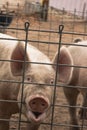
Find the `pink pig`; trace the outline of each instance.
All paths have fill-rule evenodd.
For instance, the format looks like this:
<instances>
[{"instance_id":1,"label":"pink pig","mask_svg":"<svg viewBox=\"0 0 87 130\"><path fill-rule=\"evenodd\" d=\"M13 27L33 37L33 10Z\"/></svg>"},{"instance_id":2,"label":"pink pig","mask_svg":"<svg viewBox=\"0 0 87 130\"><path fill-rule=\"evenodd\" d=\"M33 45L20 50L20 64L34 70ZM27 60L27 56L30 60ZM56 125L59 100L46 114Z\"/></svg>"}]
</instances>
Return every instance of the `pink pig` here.
<instances>
[{"instance_id":1,"label":"pink pig","mask_svg":"<svg viewBox=\"0 0 87 130\"><path fill-rule=\"evenodd\" d=\"M87 108L87 101L85 100L87 97L87 87L86 89L87 85L87 41L81 41L79 38L73 46L69 46L68 48L62 47L60 50L60 58L59 63L62 64L67 64L68 66L66 67L67 66L62 66L58 67L59 69L59 77L58 81L59 81L64 84L65 84L66 87L63 87L64 93L70 106L72 106L73 107L69 107L70 119L71 119L70 124L71 125L73 126L69 128L71 129L69 130L78 130L80 129L78 125L78 122L76 114L76 107L75 107L76 105L78 94L81 93L83 97L83 104L84 108L86 106ZM81 119L83 117L83 119L86 115L83 116L83 114L84 109L81 109L80 112ZM57 59L57 55L56 53L55 59ZM53 61L56 62L56 60ZM69 65L71 67L68 67ZM84 115L85 113L86 114L85 112Z\"/></svg>"},{"instance_id":2,"label":"pink pig","mask_svg":"<svg viewBox=\"0 0 87 130\"><path fill-rule=\"evenodd\" d=\"M49 58L37 49L31 45L27 44L26 55L25 54L25 44L24 42L20 42L16 39L17 40L12 40L16 38L3 34L0 34L0 82L0 130L8 130L9 128L9 122L4 119L10 119L11 115L20 111L26 116L28 121L31 121L28 125L28 129L31 130L37 130L41 122L49 115L51 107L52 102L53 90L53 86L52 86L54 82L55 71L52 65L48 65L48 64L52 64ZM6 40L1 39L1 38L6 38L11 40ZM25 57L26 62L24 65L24 58ZM21 101L23 102L21 107ZM15 62L13 61L16 60Z\"/></svg>"}]
</instances>

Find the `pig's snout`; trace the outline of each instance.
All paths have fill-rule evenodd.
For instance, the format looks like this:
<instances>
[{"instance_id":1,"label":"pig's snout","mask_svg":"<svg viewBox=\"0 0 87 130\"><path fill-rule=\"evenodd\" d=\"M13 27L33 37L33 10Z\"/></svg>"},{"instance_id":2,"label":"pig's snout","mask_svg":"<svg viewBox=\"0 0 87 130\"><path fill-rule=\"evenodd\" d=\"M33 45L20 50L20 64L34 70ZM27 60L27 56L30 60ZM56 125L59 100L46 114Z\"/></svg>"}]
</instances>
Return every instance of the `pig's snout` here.
<instances>
[{"instance_id":1,"label":"pig's snout","mask_svg":"<svg viewBox=\"0 0 87 130\"><path fill-rule=\"evenodd\" d=\"M29 120L36 123L40 123L41 122L46 118L48 109L49 109L50 105L49 99L47 97L43 96L39 95L41 96L37 95L33 96L33 95L29 97L27 101L28 101L27 104L28 102L27 106L28 104L28 111L27 116Z\"/></svg>"},{"instance_id":2,"label":"pig's snout","mask_svg":"<svg viewBox=\"0 0 87 130\"><path fill-rule=\"evenodd\" d=\"M48 107L49 106L48 103L44 98L40 97L36 97L34 98L29 101L29 105L32 111L32 112L36 113L34 112L38 113L42 113L45 112L45 111Z\"/></svg>"}]
</instances>

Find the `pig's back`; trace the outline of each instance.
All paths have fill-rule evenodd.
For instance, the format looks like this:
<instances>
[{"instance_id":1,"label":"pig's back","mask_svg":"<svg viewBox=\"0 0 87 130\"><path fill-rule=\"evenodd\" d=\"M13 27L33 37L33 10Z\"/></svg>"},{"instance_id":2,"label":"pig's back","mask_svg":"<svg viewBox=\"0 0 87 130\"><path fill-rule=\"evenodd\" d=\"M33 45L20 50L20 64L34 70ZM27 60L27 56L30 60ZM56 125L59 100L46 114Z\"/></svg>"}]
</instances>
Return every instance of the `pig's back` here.
<instances>
[{"instance_id":1,"label":"pig's back","mask_svg":"<svg viewBox=\"0 0 87 130\"><path fill-rule=\"evenodd\" d=\"M4 57L3 58L7 59L11 54L15 47L17 46L18 42L17 38L12 37L8 35L0 33L0 55L1 53L0 58ZM43 63L47 62L45 63L49 62L48 63L50 62L49 58L35 47L31 45L28 43L27 46L27 54L29 55L29 59L33 62L38 62L36 61L41 62L45 62ZM24 47L25 46L25 42L20 42L20 45L21 43Z\"/></svg>"},{"instance_id":2,"label":"pig's back","mask_svg":"<svg viewBox=\"0 0 87 130\"><path fill-rule=\"evenodd\" d=\"M83 42L76 43L75 46L71 46L68 48L71 54L75 65L83 66L87 66L87 41L83 41Z\"/></svg>"},{"instance_id":3,"label":"pig's back","mask_svg":"<svg viewBox=\"0 0 87 130\"><path fill-rule=\"evenodd\" d=\"M6 68L7 69L6 72L8 70L9 72L10 68L10 62L6 62L4 61L3 63L3 60L11 60L11 55L13 51L17 45L19 43L20 45L21 43L25 50L25 42L20 42L17 40L17 38L12 37L5 34L1 34L0 32L0 61L1 59L0 64L0 72ZM29 58L30 63L31 62L33 62L38 63L36 62L41 63L50 63L50 61L48 57L36 48L28 43L27 46L27 54ZM49 67L48 64L47 67ZM16 53L15 55L17 55Z\"/></svg>"},{"instance_id":4,"label":"pig's back","mask_svg":"<svg viewBox=\"0 0 87 130\"><path fill-rule=\"evenodd\" d=\"M0 33L0 59L5 59L3 60L8 59L9 59L9 57L11 53L17 44L18 42L16 38L9 36L5 34ZM11 40L14 39L16 40Z\"/></svg>"}]
</instances>

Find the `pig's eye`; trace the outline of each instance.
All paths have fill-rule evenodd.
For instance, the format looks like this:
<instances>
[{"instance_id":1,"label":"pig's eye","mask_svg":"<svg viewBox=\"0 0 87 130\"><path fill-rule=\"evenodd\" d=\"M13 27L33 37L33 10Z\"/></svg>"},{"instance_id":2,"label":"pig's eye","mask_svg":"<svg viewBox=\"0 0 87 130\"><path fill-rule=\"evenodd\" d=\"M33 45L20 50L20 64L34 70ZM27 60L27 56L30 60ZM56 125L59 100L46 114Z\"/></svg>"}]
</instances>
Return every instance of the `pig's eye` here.
<instances>
[{"instance_id":1,"label":"pig's eye","mask_svg":"<svg viewBox=\"0 0 87 130\"><path fill-rule=\"evenodd\" d=\"M54 79L51 79L50 82L50 84L54 84Z\"/></svg>"},{"instance_id":2,"label":"pig's eye","mask_svg":"<svg viewBox=\"0 0 87 130\"><path fill-rule=\"evenodd\" d=\"M30 82L32 81L31 77L27 77L27 81Z\"/></svg>"}]
</instances>

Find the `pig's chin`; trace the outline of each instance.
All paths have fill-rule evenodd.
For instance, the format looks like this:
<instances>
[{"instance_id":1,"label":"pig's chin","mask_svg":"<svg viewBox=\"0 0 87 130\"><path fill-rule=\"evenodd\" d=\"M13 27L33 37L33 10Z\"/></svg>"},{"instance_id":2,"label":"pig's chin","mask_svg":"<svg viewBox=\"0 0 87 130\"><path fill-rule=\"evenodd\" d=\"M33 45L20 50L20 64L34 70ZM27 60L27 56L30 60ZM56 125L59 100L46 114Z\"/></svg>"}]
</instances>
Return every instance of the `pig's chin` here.
<instances>
[{"instance_id":1,"label":"pig's chin","mask_svg":"<svg viewBox=\"0 0 87 130\"><path fill-rule=\"evenodd\" d=\"M27 115L29 120L34 123L41 123L46 117L46 112L42 113L29 111L28 110L28 114Z\"/></svg>"}]
</instances>

